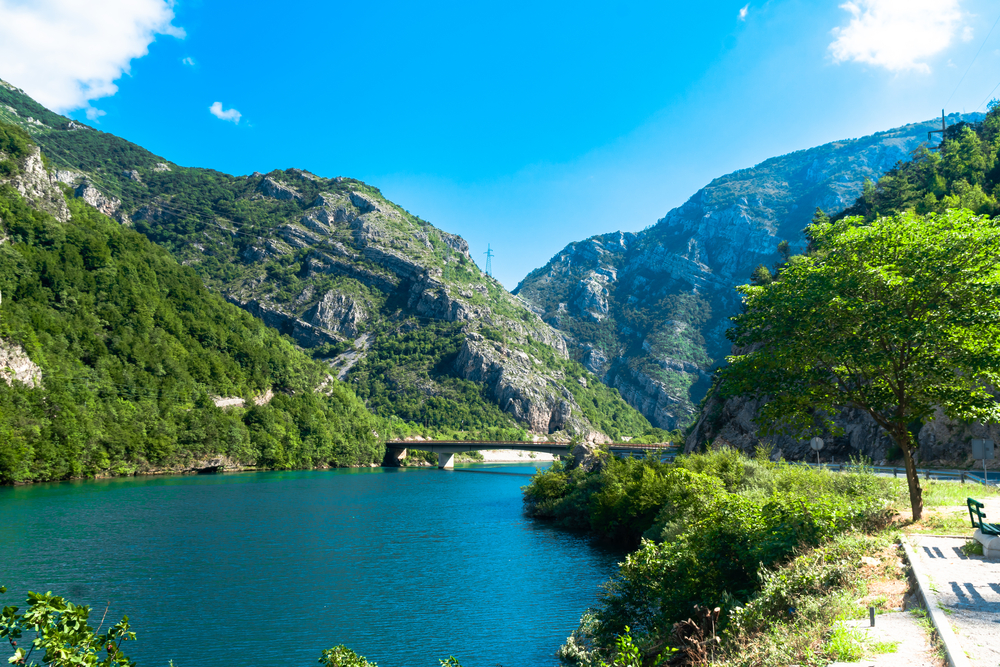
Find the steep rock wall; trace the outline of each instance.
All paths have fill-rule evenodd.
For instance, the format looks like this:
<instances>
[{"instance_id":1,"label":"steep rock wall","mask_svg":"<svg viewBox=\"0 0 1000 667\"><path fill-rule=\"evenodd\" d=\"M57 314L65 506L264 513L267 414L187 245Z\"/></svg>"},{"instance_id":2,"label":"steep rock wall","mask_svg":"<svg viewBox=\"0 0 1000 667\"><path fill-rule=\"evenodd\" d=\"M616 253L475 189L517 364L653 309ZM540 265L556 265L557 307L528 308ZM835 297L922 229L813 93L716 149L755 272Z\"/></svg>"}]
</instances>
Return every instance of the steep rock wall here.
<instances>
[{"instance_id":1,"label":"steep rock wall","mask_svg":"<svg viewBox=\"0 0 1000 667\"><path fill-rule=\"evenodd\" d=\"M568 336L570 353L621 394L656 426L672 428L689 423L708 385L707 376L723 359L729 347L724 335L729 317L740 308L736 285L746 283L755 266L777 262L777 243L787 239L795 250L805 246L802 231L818 206L831 213L850 205L861 192L865 179L875 180L925 141L934 121L909 125L862 138L834 142L772 159L716 179L641 233L615 232L571 243L544 266L528 275L515 291L543 320ZM982 115L970 114L961 118L974 121Z\"/></svg>"}]
</instances>

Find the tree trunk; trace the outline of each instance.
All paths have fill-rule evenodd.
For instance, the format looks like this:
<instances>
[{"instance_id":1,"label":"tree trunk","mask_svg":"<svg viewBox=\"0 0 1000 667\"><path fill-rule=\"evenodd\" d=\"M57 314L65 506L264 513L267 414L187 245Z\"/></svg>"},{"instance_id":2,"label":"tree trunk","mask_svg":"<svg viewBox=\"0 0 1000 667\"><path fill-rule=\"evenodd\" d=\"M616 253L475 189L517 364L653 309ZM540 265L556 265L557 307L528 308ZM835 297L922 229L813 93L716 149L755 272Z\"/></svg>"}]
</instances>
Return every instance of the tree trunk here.
<instances>
[{"instance_id":1,"label":"tree trunk","mask_svg":"<svg viewBox=\"0 0 1000 667\"><path fill-rule=\"evenodd\" d=\"M903 452L913 521L919 521L922 516L923 507L922 492L916 467L913 459L910 434L905 425L901 425L892 431L890 435Z\"/></svg>"}]
</instances>

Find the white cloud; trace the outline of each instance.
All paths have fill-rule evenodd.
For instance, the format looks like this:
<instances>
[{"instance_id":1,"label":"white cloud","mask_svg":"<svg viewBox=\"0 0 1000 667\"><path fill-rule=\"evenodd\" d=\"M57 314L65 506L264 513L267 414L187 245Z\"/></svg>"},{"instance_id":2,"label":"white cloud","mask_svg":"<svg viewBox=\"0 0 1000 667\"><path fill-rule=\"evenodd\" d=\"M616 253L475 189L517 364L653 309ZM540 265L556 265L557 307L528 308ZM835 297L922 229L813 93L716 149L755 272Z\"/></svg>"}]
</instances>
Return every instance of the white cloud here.
<instances>
[{"instance_id":1,"label":"white cloud","mask_svg":"<svg viewBox=\"0 0 1000 667\"><path fill-rule=\"evenodd\" d=\"M974 29L970 26L964 26L961 38L963 42L969 42L973 40L974 36Z\"/></svg>"},{"instance_id":2,"label":"white cloud","mask_svg":"<svg viewBox=\"0 0 1000 667\"><path fill-rule=\"evenodd\" d=\"M231 108L227 110L223 110L222 103L217 101L213 103L209 109L210 113L220 119L233 122L234 124L238 124L241 118L241 114L238 110Z\"/></svg>"},{"instance_id":3,"label":"white cloud","mask_svg":"<svg viewBox=\"0 0 1000 667\"><path fill-rule=\"evenodd\" d=\"M739 10L739 14L738 17L740 21L745 21L747 16L749 7L749 3Z\"/></svg>"},{"instance_id":4,"label":"white cloud","mask_svg":"<svg viewBox=\"0 0 1000 667\"><path fill-rule=\"evenodd\" d=\"M195 62L193 58L189 57L186 57L181 60L182 64L189 66L195 66Z\"/></svg>"},{"instance_id":5,"label":"white cloud","mask_svg":"<svg viewBox=\"0 0 1000 667\"><path fill-rule=\"evenodd\" d=\"M0 0L0 77L20 87L45 106L61 112L87 107L90 119L102 114L89 107L89 101L115 94L119 88L113 82L130 71L130 60L147 55L149 45L158 33L180 38L185 36L184 30L171 24L174 17L172 0L91 0L85 3L74 0Z\"/></svg>"},{"instance_id":6,"label":"white cloud","mask_svg":"<svg viewBox=\"0 0 1000 667\"><path fill-rule=\"evenodd\" d=\"M962 17L957 0L855 0L839 5L853 16L847 26L835 28L832 32L836 39L829 46L835 62L853 61L884 67L891 71L915 70L929 74L930 68L923 60L940 52L949 46Z\"/></svg>"}]
</instances>

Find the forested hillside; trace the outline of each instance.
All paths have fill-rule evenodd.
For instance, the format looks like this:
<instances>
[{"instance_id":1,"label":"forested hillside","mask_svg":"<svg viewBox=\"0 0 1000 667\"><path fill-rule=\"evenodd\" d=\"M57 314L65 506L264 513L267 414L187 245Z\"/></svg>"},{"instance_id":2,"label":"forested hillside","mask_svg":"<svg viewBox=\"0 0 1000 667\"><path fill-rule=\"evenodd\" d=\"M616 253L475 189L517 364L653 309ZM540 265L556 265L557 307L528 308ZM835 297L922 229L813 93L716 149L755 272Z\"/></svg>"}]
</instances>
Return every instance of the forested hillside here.
<instances>
[{"instance_id":1,"label":"forested hillside","mask_svg":"<svg viewBox=\"0 0 1000 667\"><path fill-rule=\"evenodd\" d=\"M1000 102L995 100L989 104L989 112L982 120L970 122L962 121L947 127L939 147L921 147L908 161L900 163L874 183L866 183L862 194L853 204L837 214L836 219L861 214L869 219L911 211L919 213L939 213L951 208L965 208L982 215L996 216L1000 211L1000 159Z\"/></svg>"},{"instance_id":2,"label":"forested hillside","mask_svg":"<svg viewBox=\"0 0 1000 667\"><path fill-rule=\"evenodd\" d=\"M60 479L74 476L182 469L216 459L216 465L255 466L274 468L358 465L381 461L383 449L375 430L381 426L348 387L330 378L327 367L309 358L276 332L208 290L194 271L178 264L166 251L79 200L65 195L45 168L37 147L20 128L0 123L0 466L0 483Z\"/></svg>"},{"instance_id":3,"label":"forested hillside","mask_svg":"<svg viewBox=\"0 0 1000 667\"><path fill-rule=\"evenodd\" d=\"M833 212L851 204L863 191L866 178L875 181L927 140L927 131L940 125L930 120L861 138L839 141L777 157L716 179L652 226L638 233L616 232L571 243L544 266L530 273L515 290L542 318L567 336L569 353L620 393L656 426L670 429L688 424L695 418L696 406L709 387L712 371L723 362L730 349L724 333L740 302L735 286L747 281L754 266L782 261L779 243L786 252L800 252L807 243L802 231L817 206ZM983 117L979 114L969 114L969 121Z\"/></svg>"},{"instance_id":4,"label":"forested hillside","mask_svg":"<svg viewBox=\"0 0 1000 667\"><path fill-rule=\"evenodd\" d=\"M42 148L54 178L70 186L75 197L169 250L178 261L196 272L206 286L285 335L351 385L360 397L398 433L421 429L438 433L463 431L472 436L518 438L528 431L600 440L647 433L650 423L580 364L568 358L563 337L474 265L465 240L441 230L383 198L378 189L348 177L324 178L295 168L237 177L211 170L180 167L128 142L50 112L7 83L0 86L0 118L25 129Z\"/></svg>"}]
</instances>

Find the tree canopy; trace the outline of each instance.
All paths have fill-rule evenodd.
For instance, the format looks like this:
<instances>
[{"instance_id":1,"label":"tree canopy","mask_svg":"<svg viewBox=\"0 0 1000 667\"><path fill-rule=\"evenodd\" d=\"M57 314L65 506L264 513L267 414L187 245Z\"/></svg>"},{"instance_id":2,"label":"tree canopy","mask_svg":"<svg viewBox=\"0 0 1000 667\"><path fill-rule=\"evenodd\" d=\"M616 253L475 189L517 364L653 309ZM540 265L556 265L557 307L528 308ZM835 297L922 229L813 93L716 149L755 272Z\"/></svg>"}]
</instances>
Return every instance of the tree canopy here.
<instances>
[{"instance_id":1,"label":"tree canopy","mask_svg":"<svg viewBox=\"0 0 1000 667\"><path fill-rule=\"evenodd\" d=\"M739 351L722 372L726 394L768 397L757 418L765 434L785 430L806 435L832 426L831 417L839 407L855 407L869 413L903 451L907 469L914 520L922 514L921 492L912 455L914 444L908 425L931 416L939 406L949 417L990 421L1000 416L1000 407L990 390L1000 382L1000 222L977 216L966 210L949 210L942 214L906 213L869 222L858 216L810 227L814 253L792 258L775 282L741 287L745 306L728 335Z\"/></svg>"}]
</instances>

